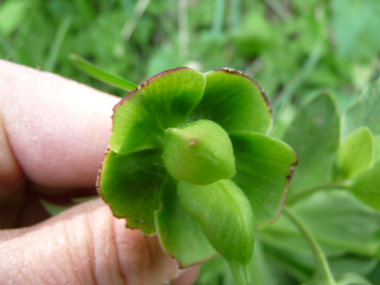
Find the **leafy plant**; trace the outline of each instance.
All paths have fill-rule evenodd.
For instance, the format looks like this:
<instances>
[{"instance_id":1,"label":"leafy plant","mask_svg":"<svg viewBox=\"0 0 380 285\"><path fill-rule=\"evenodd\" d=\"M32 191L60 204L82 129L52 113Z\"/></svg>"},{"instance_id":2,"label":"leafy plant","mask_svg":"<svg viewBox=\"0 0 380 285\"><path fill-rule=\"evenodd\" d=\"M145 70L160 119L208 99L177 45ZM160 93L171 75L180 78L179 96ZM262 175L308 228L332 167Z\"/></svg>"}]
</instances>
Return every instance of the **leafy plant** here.
<instances>
[{"instance_id":1,"label":"leafy plant","mask_svg":"<svg viewBox=\"0 0 380 285\"><path fill-rule=\"evenodd\" d=\"M265 134L271 126L271 110L265 96L256 83L241 73L228 69L213 70L205 74L186 68L179 68L158 74L135 89L114 108L114 125L109 149L102 166L98 186L103 199L109 204L117 217L127 217L127 227L141 229L145 235L158 233L163 248L185 267L210 259L219 253L228 263L236 284L247 284L252 280L259 284L278 284L270 269L266 267L265 257L286 270L290 276L306 284L371 284L363 277L361 269L342 267L336 264L347 262L359 264L367 262L364 273L374 268L369 258L378 258L380 250L380 236L379 214L367 207L380 211L378 197L380 193L378 141L372 138L380 129L375 114L380 96L379 84L374 84L341 116L337 113L334 99L327 93L318 94L296 113L292 122L283 134L283 139L294 147L301 160L290 185L288 199L284 201L286 191L297 157L288 145ZM199 284L208 284L222 275L226 285L234 281L224 273L224 262L217 261L212 271L200 274ZM259 238L258 253L252 259L252 251L255 234ZM287 205L284 210L286 220L282 215L276 223L270 224L279 216L283 202ZM361 261L346 254L358 254L368 258ZM356 218L348 225L345 221L349 214ZM328 263L328 257L334 257L336 262ZM368 205L364 207L354 196ZM259 266L265 268L263 272L256 270ZM325 221L333 216L331 223ZM258 230L254 235L254 224ZM366 112L372 107L374 111Z\"/></svg>"},{"instance_id":2,"label":"leafy plant","mask_svg":"<svg viewBox=\"0 0 380 285\"><path fill-rule=\"evenodd\" d=\"M253 250L255 225L263 225L273 221L280 213L288 183L297 162L296 155L288 145L266 135L271 125L272 115L269 103L258 85L240 72L229 69L214 70L204 74L188 68L177 68L156 75L131 92L114 108L113 131L109 143L110 148L104 160L98 182L100 195L110 206L116 216L127 218L127 227L141 229L146 236L157 232L164 250L175 257L184 268L211 258L218 254L227 260L237 284L248 284L250 279L248 269Z\"/></svg>"}]
</instances>

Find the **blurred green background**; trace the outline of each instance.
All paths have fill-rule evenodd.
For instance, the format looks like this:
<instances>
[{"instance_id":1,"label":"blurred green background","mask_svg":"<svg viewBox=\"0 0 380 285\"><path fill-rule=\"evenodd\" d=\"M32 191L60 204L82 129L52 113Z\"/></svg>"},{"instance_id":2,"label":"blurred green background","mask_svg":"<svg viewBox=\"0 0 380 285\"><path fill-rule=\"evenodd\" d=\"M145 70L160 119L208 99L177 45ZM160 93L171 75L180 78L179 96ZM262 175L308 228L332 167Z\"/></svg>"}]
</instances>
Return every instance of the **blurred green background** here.
<instances>
[{"instance_id":1,"label":"blurred green background","mask_svg":"<svg viewBox=\"0 0 380 285\"><path fill-rule=\"evenodd\" d=\"M164 0L91 0L44 0L0 0L0 58L59 74L118 96L125 96L126 92L96 80L76 68L69 58L69 54L76 54L92 62L106 71L139 84L151 76L166 69L184 66L195 68L203 72L222 67L229 67L240 70L256 80L263 88L270 100L275 112L275 122L270 135L281 138L283 130L290 122L297 108L322 90L328 90L336 100L340 113L356 100L362 89L380 77L380 0L374 0ZM296 284L308 277L313 265L302 260L294 261L294 253L278 257L281 253L274 246L282 243L288 245L280 236L273 244L255 245L258 256L265 254L276 270L276 281L267 281L261 284ZM380 284L380 267L377 260L349 255L346 259L331 262L335 274L353 268L370 279L373 284ZM204 265L198 284L232 284L230 277L224 275L225 267L217 258ZM266 270L262 262L257 261L257 272ZM305 248L297 242L292 250ZM305 211L310 208L306 202ZM371 211L367 216L374 217Z\"/></svg>"},{"instance_id":2,"label":"blurred green background","mask_svg":"<svg viewBox=\"0 0 380 285\"><path fill-rule=\"evenodd\" d=\"M8 0L0 2L0 58L59 74L123 97L125 92L96 81L77 69L67 58L72 52L91 61L107 71L138 83L163 70L185 65L205 71L226 66L241 70L253 78L261 85L272 102L286 103L290 100L303 101L320 89L328 89L333 92L342 108L349 103L351 94L356 94L369 82L379 75L380 25L380 0L334 0L328 1L306 0L160 0L153 1L145 0L77 0L73 1L57 0Z\"/></svg>"}]
</instances>

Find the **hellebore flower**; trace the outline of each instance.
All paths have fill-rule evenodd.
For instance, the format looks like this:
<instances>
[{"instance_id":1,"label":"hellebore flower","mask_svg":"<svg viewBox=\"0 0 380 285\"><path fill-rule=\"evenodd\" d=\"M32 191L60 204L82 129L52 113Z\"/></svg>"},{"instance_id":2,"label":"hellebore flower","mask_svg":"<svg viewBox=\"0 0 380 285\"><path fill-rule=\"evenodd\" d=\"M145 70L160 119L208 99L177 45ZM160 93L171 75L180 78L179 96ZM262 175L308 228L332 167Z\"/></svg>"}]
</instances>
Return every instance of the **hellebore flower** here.
<instances>
[{"instance_id":1,"label":"hellebore flower","mask_svg":"<svg viewBox=\"0 0 380 285\"><path fill-rule=\"evenodd\" d=\"M218 69L203 74L188 68L177 68L155 75L130 93L114 107L113 130L109 143L109 149L104 159L98 179L98 189L105 202L109 204L115 216L127 219L127 227L140 229L146 235L158 234L163 249L178 260L182 267L190 266L219 254L228 261L238 284L246 284L248 279L246 269L252 257L255 225L262 225L274 221L280 213L289 181L293 172L292 167L297 164L297 158L293 150L286 144L267 135L272 123L272 112L269 102L260 87L250 78L238 71L230 69Z\"/></svg>"}]
</instances>

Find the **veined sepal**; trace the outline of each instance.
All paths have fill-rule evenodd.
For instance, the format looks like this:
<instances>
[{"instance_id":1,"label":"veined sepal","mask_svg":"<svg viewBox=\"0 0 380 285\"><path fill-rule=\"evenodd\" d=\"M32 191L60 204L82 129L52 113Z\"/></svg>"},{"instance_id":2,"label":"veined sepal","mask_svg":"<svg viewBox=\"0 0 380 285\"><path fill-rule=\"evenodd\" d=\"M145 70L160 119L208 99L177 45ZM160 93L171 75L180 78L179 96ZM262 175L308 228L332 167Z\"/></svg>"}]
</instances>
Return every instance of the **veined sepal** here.
<instances>
[{"instance_id":1,"label":"veined sepal","mask_svg":"<svg viewBox=\"0 0 380 285\"><path fill-rule=\"evenodd\" d=\"M184 209L193 219L197 221L211 244L227 261L230 265L235 279L240 284L249 284L247 277L246 271L252 257L255 233L255 224L254 217L250 202L241 189L232 180L220 180L215 183L208 185L196 185L181 181L178 182L178 195L180 203Z\"/></svg>"}]
</instances>

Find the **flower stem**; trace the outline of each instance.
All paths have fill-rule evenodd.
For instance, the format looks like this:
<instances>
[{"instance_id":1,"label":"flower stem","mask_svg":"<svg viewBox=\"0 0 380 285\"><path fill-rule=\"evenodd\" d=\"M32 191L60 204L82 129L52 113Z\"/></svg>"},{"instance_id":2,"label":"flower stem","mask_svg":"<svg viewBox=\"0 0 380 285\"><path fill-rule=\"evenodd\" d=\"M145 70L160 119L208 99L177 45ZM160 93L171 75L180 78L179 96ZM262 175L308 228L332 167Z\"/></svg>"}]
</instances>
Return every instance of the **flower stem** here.
<instances>
[{"instance_id":1,"label":"flower stem","mask_svg":"<svg viewBox=\"0 0 380 285\"><path fill-rule=\"evenodd\" d=\"M337 285L334 279L330 269L326 258L317 241L305 226L302 222L288 207L284 207L283 212L297 227L309 244L313 253L316 264L317 270L317 280L316 284Z\"/></svg>"},{"instance_id":2,"label":"flower stem","mask_svg":"<svg viewBox=\"0 0 380 285\"><path fill-rule=\"evenodd\" d=\"M212 26L212 32L217 35L220 35L222 30L224 16L225 10L225 0L216 0L215 3L215 7L214 18Z\"/></svg>"},{"instance_id":3,"label":"flower stem","mask_svg":"<svg viewBox=\"0 0 380 285\"><path fill-rule=\"evenodd\" d=\"M334 189L342 189L347 190L348 188L345 184L341 183L333 183L328 183L322 184L306 189L301 191L287 198L286 201L287 204L292 204L298 201L299 200L304 198L312 194L321 190Z\"/></svg>"}]
</instances>

